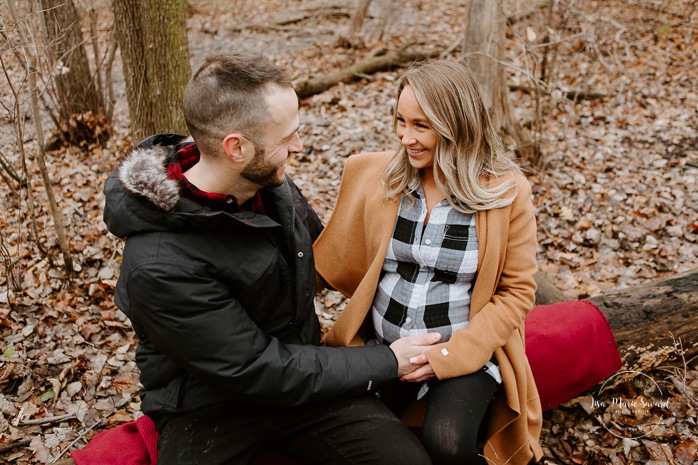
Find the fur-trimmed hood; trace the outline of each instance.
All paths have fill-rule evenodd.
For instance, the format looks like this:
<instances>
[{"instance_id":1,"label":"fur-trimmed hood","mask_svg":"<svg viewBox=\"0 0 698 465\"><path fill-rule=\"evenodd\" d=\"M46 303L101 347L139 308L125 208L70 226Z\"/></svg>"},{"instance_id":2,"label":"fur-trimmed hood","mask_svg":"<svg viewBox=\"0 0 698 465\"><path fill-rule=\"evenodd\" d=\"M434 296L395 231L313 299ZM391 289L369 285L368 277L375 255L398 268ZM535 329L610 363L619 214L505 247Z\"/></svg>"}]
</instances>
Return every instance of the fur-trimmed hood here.
<instances>
[{"instance_id":1,"label":"fur-trimmed hood","mask_svg":"<svg viewBox=\"0 0 698 465\"><path fill-rule=\"evenodd\" d=\"M139 232L152 231L161 231L204 226L207 221L206 217L216 216L219 212L212 212L185 198L181 197L178 183L169 177L167 167L168 162L172 154L184 146L194 142L184 136L173 134L164 134L150 137L139 143L112 172L105 185L105 200L104 220L110 232L119 237L125 237Z\"/></svg>"},{"instance_id":2,"label":"fur-trimmed hood","mask_svg":"<svg viewBox=\"0 0 698 465\"><path fill-rule=\"evenodd\" d=\"M239 227L242 222L249 227L279 227L278 223L266 216L244 211L236 213L230 213L212 210L181 196L178 182L169 177L167 166L171 155L194 141L181 135L164 134L150 137L138 144L113 171L107 180L105 186L106 199L103 219L111 233L119 237L126 237L137 233L191 229L218 229L222 227ZM292 191L290 182L287 178L283 186L271 190L276 205L280 206L292 204Z\"/></svg>"},{"instance_id":3,"label":"fur-trimmed hood","mask_svg":"<svg viewBox=\"0 0 698 465\"><path fill-rule=\"evenodd\" d=\"M118 179L127 191L135 195L143 197L162 209L166 211L172 210L180 199L179 187L177 182L169 177L167 167L170 151L165 147L157 146L146 148L135 148L116 169Z\"/></svg>"}]
</instances>

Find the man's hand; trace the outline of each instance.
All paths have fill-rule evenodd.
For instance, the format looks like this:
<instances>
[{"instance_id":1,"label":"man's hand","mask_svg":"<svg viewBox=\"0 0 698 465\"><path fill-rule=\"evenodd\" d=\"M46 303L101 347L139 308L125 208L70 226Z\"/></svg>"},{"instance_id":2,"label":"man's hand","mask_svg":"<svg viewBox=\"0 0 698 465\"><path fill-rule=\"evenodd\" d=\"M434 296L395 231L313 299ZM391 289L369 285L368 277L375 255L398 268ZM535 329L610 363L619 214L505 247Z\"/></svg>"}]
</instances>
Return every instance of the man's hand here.
<instances>
[{"instance_id":1,"label":"man's hand","mask_svg":"<svg viewBox=\"0 0 698 465\"><path fill-rule=\"evenodd\" d=\"M435 372L429 363L423 362L420 360L426 360L426 355L421 355L417 357L413 357L410 361L413 365L418 365L421 363L426 363L418 367L415 371L410 373L399 378L401 381L410 382L421 382L430 379L435 376Z\"/></svg>"},{"instance_id":2,"label":"man's hand","mask_svg":"<svg viewBox=\"0 0 698 465\"><path fill-rule=\"evenodd\" d=\"M423 365L427 363L426 357L419 357L441 339L440 333L430 333L425 335L413 336L404 337L392 343L390 347L394 353L398 361L398 377L402 377L411 373ZM413 360L418 363L412 363Z\"/></svg>"}]
</instances>

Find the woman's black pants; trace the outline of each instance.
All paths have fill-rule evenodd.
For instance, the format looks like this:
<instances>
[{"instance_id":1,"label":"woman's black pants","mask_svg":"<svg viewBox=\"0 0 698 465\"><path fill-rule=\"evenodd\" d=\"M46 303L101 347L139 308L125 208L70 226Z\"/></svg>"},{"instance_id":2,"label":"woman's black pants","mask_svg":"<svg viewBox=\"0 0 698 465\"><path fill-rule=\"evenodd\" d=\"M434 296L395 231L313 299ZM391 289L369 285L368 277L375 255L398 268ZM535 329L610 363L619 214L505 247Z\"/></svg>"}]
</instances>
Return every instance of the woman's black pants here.
<instances>
[{"instance_id":1,"label":"woman's black pants","mask_svg":"<svg viewBox=\"0 0 698 465\"><path fill-rule=\"evenodd\" d=\"M472 374L443 380L433 379L429 382L429 390L426 395L427 404L424 423L422 441L435 465L472 465L486 463L478 450L478 431L489 405L493 399L499 385L489 374L482 370ZM409 405L416 397L422 383L413 383L394 381L380 389L380 399L399 417L403 415Z\"/></svg>"}]
</instances>

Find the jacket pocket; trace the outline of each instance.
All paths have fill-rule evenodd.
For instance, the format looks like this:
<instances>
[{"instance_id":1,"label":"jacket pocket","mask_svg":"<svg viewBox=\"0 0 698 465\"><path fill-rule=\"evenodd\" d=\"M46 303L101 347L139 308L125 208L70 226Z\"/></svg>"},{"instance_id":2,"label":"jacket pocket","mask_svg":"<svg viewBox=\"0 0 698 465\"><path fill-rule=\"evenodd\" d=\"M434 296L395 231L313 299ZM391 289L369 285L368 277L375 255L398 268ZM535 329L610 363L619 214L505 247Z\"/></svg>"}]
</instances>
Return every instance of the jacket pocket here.
<instances>
[{"instance_id":1,"label":"jacket pocket","mask_svg":"<svg viewBox=\"0 0 698 465\"><path fill-rule=\"evenodd\" d=\"M186 373L169 381L168 384L162 387L151 389L141 392L142 406L142 411L147 414L152 412L165 413L172 413L176 412L181 400L188 377Z\"/></svg>"}]
</instances>

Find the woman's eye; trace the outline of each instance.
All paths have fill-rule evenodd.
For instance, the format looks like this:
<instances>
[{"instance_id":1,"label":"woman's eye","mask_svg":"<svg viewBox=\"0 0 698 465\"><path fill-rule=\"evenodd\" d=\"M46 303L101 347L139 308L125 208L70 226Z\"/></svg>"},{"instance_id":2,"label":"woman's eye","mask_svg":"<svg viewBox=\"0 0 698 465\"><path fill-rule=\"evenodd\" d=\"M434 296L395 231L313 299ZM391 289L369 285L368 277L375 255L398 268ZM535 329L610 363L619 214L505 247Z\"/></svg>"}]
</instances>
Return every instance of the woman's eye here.
<instances>
[{"instance_id":1,"label":"woman's eye","mask_svg":"<svg viewBox=\"0 0 698 465\"><path fill-rule=\"evenodd\" d=\"M417 127L421 129L426 129L430 128L428 126L424 124L419 123L415 125Z\"/></svg>"}]
</instances>

